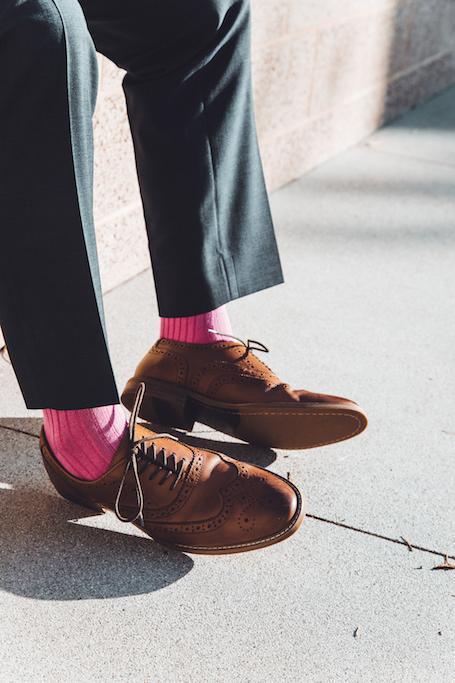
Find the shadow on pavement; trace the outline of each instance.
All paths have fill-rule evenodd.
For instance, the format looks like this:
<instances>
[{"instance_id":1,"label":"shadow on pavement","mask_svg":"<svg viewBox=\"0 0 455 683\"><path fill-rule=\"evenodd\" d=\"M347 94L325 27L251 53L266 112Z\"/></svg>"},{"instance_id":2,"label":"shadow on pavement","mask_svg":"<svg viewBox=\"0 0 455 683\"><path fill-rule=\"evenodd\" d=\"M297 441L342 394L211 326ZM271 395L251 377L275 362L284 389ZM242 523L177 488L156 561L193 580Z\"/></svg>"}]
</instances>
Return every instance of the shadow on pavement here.
<instances>
[{"instance_id":1,"label":"shadow on pavement","mask_svg":"<svg viewBox=\"0 0 455 683\"><path fill-rule=\"evenodd\" d=\"M42 465L37 437L42 421L32 418L1 419L0 431L0 589L25 597L43 600L87 600L138 595L156 591L176 582L190 571L194 564L192 559L183 553L166 548L143 536L131 526L121 524L111 515L97 515L59 497L53 490ZM265 467L276 460L276 453L270 449L216 439L216 432L206 431L203 436L186 433L168 428L168 431L190 446L212 449L241 460ZM155 431L165 431L162 425L149 425Z\"/></svg>"},{"instance_id":2,"label":"shadow on pavement","mask_svg":"<svg viewBox=\"0 0 455 683\"><path fill-rule=\"evenodd\" d=\"M177 581L189 572L193 566L193 561L183 553L163 548L150 539L83 525L70 521L89 518L82 508L39 491L25 489L0 491L0 589L25 597L44 600L66 600L99 599L143 594L161 589Z\"/></svg>"},{"instance_id":3,"label":"shadow on pavement","mask_svg":"<svg viewBox=\"0 0 455 683\"><path fill-rule=\"evenodd\" d=\"M190 571L194 564L192 559L183 553L165 548L147 537L130 525L123 525L110 515L97 515L54 494L41 461L36 438L0 428L0 589L25 597L44 600L68 600L99 599L143 594L158 590L176 582ZM96 528L102 524L110 528Z\"/></svg>"},{"instance_id":4,"label":"shadow on pavement","mask_svg":"<svg viewBox=\"0 0 455 683\"><path fill-rule=\"evenodd\" d=\"M217 435L217 432L211 431L204 432L204 436L199 436L200 432L188 433L161 425L153 423L145 423L144 421L143 425L156 432L166 432L175 436L182 442L200 449L207 449L216 451L242 461L263 467L267 467L275 461L277 456L275 451L269 448L236 441L236 442L215 439L212 437Z\"/></svg>"}]
</instances>

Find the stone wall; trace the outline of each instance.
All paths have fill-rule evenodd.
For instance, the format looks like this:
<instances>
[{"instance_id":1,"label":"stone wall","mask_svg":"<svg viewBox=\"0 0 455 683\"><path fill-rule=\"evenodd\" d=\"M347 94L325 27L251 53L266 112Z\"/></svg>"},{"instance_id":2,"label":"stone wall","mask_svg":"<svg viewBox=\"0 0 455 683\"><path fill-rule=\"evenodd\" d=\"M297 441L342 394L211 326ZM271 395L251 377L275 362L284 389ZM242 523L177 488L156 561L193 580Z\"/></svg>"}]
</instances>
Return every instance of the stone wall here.
<instances>
[{"instance_id":1,"label":"stone wall","mask_svg":"<svg viewBox=\"0 0 455 683\"><path fill-rule=\"evenodd\" d=\"M338 152L356 143L383 123L455 82L455 0L253 0L254 20L253 62L255 75L256 115L263 158L269 189L273 190Z\"/></svg>"},{"instance_id":2,"label":"stone wall","mask_svg":"<svg viewBox=\"0 0 455 683\"><path fill-rule=\"evenodd\" d=\"M252 0L253 25L252 50L255 106L258 131L268 189L272 191L344 149L356 143L386 121L455 82L455 0ZM96 156L95 181L95 211L104 290L108 290L149 266L149 261L132 149L121 87L122 73L106 60L100 57L101 86L95 120Z\"/></svg>"},{"instance_id":3,"label":"stone wall","mask_svg":"<svg viewBox=\"0 0 455 683\"><path fill-rule=\"evenodd\" d=\"M382 124L455 82L455 0L251 0L253 13L252 48L255 107L259 139L268 189L272 191L346 148L358 142ZM122 72L100 56L100 90L95 119L95 213L103 288L107 291L150 266L132 148L121 85ZM0 348L3 343L0 329Z\"/></svg>"}]
</instances>

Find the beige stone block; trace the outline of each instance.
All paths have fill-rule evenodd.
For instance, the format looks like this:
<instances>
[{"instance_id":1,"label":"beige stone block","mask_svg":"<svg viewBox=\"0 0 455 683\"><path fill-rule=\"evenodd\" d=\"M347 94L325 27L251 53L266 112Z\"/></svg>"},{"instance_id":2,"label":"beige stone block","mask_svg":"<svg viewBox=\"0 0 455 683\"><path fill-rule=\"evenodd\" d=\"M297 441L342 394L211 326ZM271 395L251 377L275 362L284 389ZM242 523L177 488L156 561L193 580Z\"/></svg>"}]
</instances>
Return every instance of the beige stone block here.
<instances>
[{"instance_id":1,"label":"beige stone block","mask_svg":"<svg viewBox=\"0 0 455 683\"><path fill-rule=\"evenodd\" d=\"M289 0L251 0L252 32L252 43L253 49L257 46L276 40L282 37L288 30Z\"/></svg>"},{"instance_id":2,"label":"beige stone block","mask_svg":"<svg viewBox=\"0 0 455 683\"><path fill-rule=\"evenodd\" d=\"M145 227L141 207L136 207L129 212L107 220L96 225L96 230L100 269L103 293L113 288L142 271L150 267L150 260Z\"/></svg>"},{"instance_id":3,"label":"beige stone block","mask_svg":"<svg viewBox=\"0 0 455 683\"><path fill-rule=\"evenodd\" d=\"M282 117L292 116L292 95L288 87L288 77L290 66L292 46L289 40L283 40L262 46L253 54L253 88L255 107L256 124L260 135L269 134L282 126Z\"/></svg>"},{"instance_id":4,"label":"beige stone block","mask_svg":"<svg viewBox=\"0 0 455 683\"><path fill-rule=\"evenodd\" d=\"M94 123L95 153L94 184L94 204L95 220L101 220L112 213L125 208L130 204L137 204L140 199L131 137L124 100L122 93L112 93L99 101L95 114Z\"/></svg>"},{"instance_id":5,"label":"beige stone block","mask_svg":"<svg viewBox=\"0 0 455 683\"><path fill-rule=\"evenodd\" d=\"M385 122L397 116L416 104L422 102L455 82L455 53L448 53L395 79L390 83L384 81L359 97L338 105L332 110L308 120L293 130L286 131L274 138L265 138L261 140L261 146L265 177L269 192L294 179L338 153L362 140Z\"/></svg>"},{"instance_id":6,"label":"beige stone block","mask_svg":"<svg viewBox=\"0 0 455 683\"><path fill-rule=\"evenodd\" d=\"M262 141L264 171L268 189L271 191L296 178L334 155L355 144L368 135L378 127L382 117L384 93L384 86L380 85L358 98L320 116L308 120L300 127L285 132L276 138Z\"/></svg>"},{"instance_id":7,"label":"beige stone block","mask_svg":"<svg viewBox=\"0 0 455 683\"><path fill-rule=\"evenodd\" d=\"M106 94L110 94L113 92L118 92L122 91L122 82L125 72L117 67L115 64L103 56L101 56L100 65L100 89L101 95Z\"/></svg>"},{"instance_id":8,"label":"beige stone block","mask_svg":"<svg viewBox=\"0 0 455 683\"><path fill-rule=\"evenodd\" d=\"M315 34L307 34L298 43L288 39L265 45L256 51L253 58L253 78L256 122L259 134L264 135L270 135L275 134L281 129L296 125L296 121L299 121L308 115L311 89L315 44Z\"/></svg>"},{"instance_id":9,"label":"beige stone block","mask_svg":"<svg viewBox=\"0 0 455 683\"><path fill-rule=\"evenodd\" d=\"M406 71L412 68L434 56L455 48L455 2L451 0L405 0L400 4L395 13L394 28L390 61L390 75L393 76L402 71Z\"/></svg>"},{"instance_id":10,"label":"beige stone block","mask_svg":"<svg viewBox=\"0 0 455 683\"><path fill-rule=\"evenodd\" d=\"M310 114L314 117L342 103L383 80L388 75L391 37L393 30L394 10L375 16L374 22L367 14L354 20L320 31L316 53Z\"/></svg>"},{"instance_id":11,"label":"beige stone block","mask_svg":"<svg viewBox=\"0 0 455 683\"><path fill-rule=\"evenodd\" d=\"M344 23L357 16L377 14L395 7L401 0L286 0L289 7L289 27L291 31L300 32L313 28L317 29Z\"/></svg>"},{"instance_id":12,"label":"beige stone block","mask_svg":"<svg viewBox=\"0 0 455 683\"><path fill-rule=\"evenodd\" d=\"M412 25L410 30L409 51L407 62L409 66L416 65L432 56L439 54L445 51L444 38L444 22L447 5L445 0L414 0L413 5Z\"/></svg>"},{"instance_id":13,"label":"beige stone block","mask_svg":"<svg viewBox=\"0 0 455 683\"><path fill-rule=\"evenodd\" d=\"M443 17L443 22L442 39L444 48L450 50L455 50L455 0L441 0L445 6Z\"/></svg>"},{"instance_id":14,"label":"beige stone block","mask_svg":"<svg viewBox=\"0 0 455 683\"><path fill-rule=\"evenodd\" d=\"M409 68L412 58L411 44L413 39L412 33L414 24L415 4L414 0L401 0L397 5L394 11L393 18L393 24L390 43L389 60L389 77L393 77L396 74Z\"/></svg>"},{"instance_id":15,"label":"beige stone block","mask_svg":"<svg viewBox=\"0 0 455 683\"><path fill-rule=\"evenodd\" d=\"M413 106L423 102L445 88L455 83L455 52L449 52L411 70L392 80L388 85L384 105L383 121L389 121Z\"/></svg>"}]
</instances>

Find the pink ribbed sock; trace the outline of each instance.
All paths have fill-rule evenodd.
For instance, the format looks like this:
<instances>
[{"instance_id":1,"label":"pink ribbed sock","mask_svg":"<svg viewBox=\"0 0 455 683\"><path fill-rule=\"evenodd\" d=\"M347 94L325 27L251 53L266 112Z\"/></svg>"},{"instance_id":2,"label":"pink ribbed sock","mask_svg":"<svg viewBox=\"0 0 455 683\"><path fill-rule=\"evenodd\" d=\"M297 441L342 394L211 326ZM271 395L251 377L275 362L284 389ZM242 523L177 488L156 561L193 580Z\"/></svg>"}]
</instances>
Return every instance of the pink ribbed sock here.
<instances>
[{"instance_id":1,"label":"pink ribbed sock","mask_svg":"<svg viewBox=\"0 0 455 683\"><path fill-rule=\"evenodd\" d=\"M214 310L194 316L171 318L160 318L160 336L169 339L185 342L202 344L206 343L208 344L230 338L221 334L232 335L232 330L226 306L222 306ZM220 334L209 332L209 329L214 329L220 332Z\"/></svg>"},{"instance_id":2,"label":"pink ribbed sock","mask_svg":"<svg viewBox=\"0 0 455 683\"><path fill-rule=\"evenodd\" d=\"M81 479L90 480L96 479L106 472L120 443L127 427L125 415L120 405L106 406L76 410L64 410L44 409L43 414L45 435L54 454L64 468L73 475Z\"/></svg>"}]
</instances>

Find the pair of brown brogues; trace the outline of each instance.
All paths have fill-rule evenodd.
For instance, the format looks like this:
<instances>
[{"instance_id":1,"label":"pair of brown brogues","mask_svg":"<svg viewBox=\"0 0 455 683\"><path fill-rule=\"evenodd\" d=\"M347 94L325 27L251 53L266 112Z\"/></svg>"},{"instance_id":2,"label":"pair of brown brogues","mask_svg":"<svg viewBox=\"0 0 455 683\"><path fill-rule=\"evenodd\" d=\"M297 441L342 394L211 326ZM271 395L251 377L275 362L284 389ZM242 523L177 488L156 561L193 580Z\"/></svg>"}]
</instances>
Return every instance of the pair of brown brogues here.
<instances>
[{"instance_id":1,"label":"pair of brown brogues","mask_svg":"<svg viewBox=\"0 0 455 683\"><path fill-rule=\"evenodd\" d=\"M289 481L272 472L207 449L187 445L169 433L156 433L137 423L137 419L191 431L196 420L244 441L273 448L302 449L320 446L350 438L365 430L368 419L356 403L344 398L294 389L282 382L252 351L268 351L262 344L250 340L246 343L236 339L208 344L183 343L162 338L158 340L142 360L123 391L122 402L131 412L129 429L118 449L109 470L97 480L87 481L73 477L59 464L41 430L40 445L46 470L57 491L66 498L96 511L114 510L120 520L134 523L158 542L186 552L212 554L241 552L274 544L290 536L299 528L304 516L302 497L298 489Z\"/></svg>"}]
</instances>

